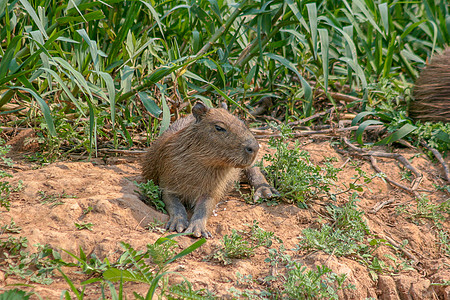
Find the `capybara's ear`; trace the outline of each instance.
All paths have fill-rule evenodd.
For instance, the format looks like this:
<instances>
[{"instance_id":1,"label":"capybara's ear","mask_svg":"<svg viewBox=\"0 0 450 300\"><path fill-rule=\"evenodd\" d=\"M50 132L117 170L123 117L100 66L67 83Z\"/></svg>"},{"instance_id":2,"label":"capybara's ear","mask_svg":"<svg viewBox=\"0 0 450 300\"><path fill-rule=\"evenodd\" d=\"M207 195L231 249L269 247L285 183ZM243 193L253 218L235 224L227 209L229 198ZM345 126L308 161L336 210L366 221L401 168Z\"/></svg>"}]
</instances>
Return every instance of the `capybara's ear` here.
<instances>
[{"instance_id":1,"label":"capybara's ear","mask_svg":"<svg viewBox=\"0 0 450 300\"><path fill-rule=\"evenodd\" d=\"M203 102L199 101L194 105L194 106L192 109L192 113L196 119L196 123L197 122L201 121L208 111L209 109Z\"/></svg>"},{"instance_id":2,"label":"capybara's ear","mask_svg":"<svg viewBox=\"0 0 450 300\"><path fill-rule=\"evenodd\" d=\"M221 102L220 105L220 107L226 110L228 110L228 107L226 102Z\"/></svg>"}]
</instances>

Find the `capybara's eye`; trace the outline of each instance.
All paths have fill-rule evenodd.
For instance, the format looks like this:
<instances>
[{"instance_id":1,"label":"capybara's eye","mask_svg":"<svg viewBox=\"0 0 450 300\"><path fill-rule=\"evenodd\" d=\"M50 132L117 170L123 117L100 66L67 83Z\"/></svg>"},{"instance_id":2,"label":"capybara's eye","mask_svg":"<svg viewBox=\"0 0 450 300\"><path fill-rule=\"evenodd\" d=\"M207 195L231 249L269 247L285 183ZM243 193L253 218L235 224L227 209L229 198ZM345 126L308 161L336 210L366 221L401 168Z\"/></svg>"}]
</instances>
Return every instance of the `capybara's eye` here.
<instances>
[{"instance_id":1,"label":"capybara's eye","mask_svg":"<svg viewBox=\"0 0 450 300\"><path fill-rule=\"evenodd\" d=\"M215 125L215 129L218 131L222 132L226 132L226 129L218 125Z\"/></svg>"}]
</instances>

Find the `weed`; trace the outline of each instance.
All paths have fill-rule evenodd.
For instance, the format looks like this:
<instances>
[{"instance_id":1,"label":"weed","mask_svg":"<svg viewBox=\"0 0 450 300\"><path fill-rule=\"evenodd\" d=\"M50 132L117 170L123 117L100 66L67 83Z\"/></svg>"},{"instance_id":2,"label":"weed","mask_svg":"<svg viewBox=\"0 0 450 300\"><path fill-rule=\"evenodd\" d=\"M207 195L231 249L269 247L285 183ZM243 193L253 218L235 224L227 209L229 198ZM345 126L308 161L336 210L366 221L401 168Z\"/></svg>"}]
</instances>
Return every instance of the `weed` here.
<instances>
[{"instance_id":1,"label":"weed","mask_svg":"<svg viewBox=\"0 0 450 300\"><path fill-rule=\"evenodd\" d=\"M81 230L86 229L90 231L94 230L91 228L95 225L94 224L85 222L77 223L75 222L74 224L78 230Z\"/></svg>"},{"instance_id":2,"label":"weed","mask_svg":"<svg viewBox=\"0 0 450 300\"><path fill-rule=\"evenodd\" d=\"M400 173L402 182L404 180L410 182L412 182L412 171L411 171L407 169L403 169Z\"/></svg>"},{"instance_id":3,"label":"weed","mask_svg":"<svg viewBox=\"0 0 450 300\"><path fill-rule=\"evenodd\" d=\"M59 254L55 251L47 246L35 245L38 249L38 253L30 253L25 251L28 246L28 240L24 237L15 238L10 235L7 240L0 243L1 255L4 256L4 262L2 269L7 276L12 275L38 283L45 284L51 284L52 282L53 271L59 264L61 260Z\"/></svg>"},{"instance_id":4,"label":"weed","mask_svg":"<svg viewBox=\"0 0 450 300\"><path fill-rule=\"evenodd\" d=\"M27 300L31 298L32 293L31 293L17 289L11 289L13 290L8 290L2 293L0 293L0 300L23 300Z\"/></svg>"},{"instance_id":5,"label":"weed","mask_svg":"<svg viewBox=\"0 0 450 300\"><path fill-rule=\"evenodd\" d=\"M75 198L76 198L76 196L67 194L63 191L61 194L48 194L44 191L38 191L38 194L40 198L41 203L44 204L49 204L51 208L55 207L56 206L64 204L65 202L60 199Z\"/></svg>"},{"instance_id":6,"label":"weed","mask_svg":"<svg viewBox=\"0 0 450 300\"><path fill-rule=\"evenodd\" d=\"M442 228L442 222L446 221L450 212L450 199L447 200L439 204L434 204L430 201L426 195L422 195L416 199L416 206L415 208L410 205L406 206L401 206L397 207L397 213L405 213L409 215L413 219L428 219L433 221L438 228Z\"/></svg>"},{"instance_id":7,"label":"weed","mask_svg":"<svg viewBox=\"0 0 450 300\"><path fill-rule=\"evenodd\" d=\"M262 247L271 247L273 239L281 243L281 240L275 236L273 232L266 231L259 227L258 222L254 221L252 225L247 225L250 229L246 231L238 231L232 228L232 234L223 236L222 247L217 250L212 254L212 258L226 265L232 263L231 259L238 258L247 258L253 256L255 253L255 249Z\"/></svg>"},{"instance_id":8,"label":"weed","mask_svg":"<svg viewBox=\"0 0 450 300\"><path fill-rule=\"evenodd\" d=\"M402 271L411 271L415 269L406 261L398 258L394 256L389 254L385 254L384 256L393 262L393 266L388 266L387 269L388 272L393 275L398 274Z\"/></svg>"},{"instance_id":9,"label":"weed","mask_svg":"<svg viewBox=\"0 0 450 300\"><path fill-rule=\"evenodd\" d=\"M232 287L228 290L235 298L240 299L270 299L271 294L270 292L260 288L258 288L258 284L255 279L253 279L252 275L243 275L236 271L236 286L241 286L246 288L239 290L234 287Z\"/></svg>"},{"instance_id":10,"label":"weed","mask_svg":"<svg viewBox=\"0 0 450 300\"><path fill-rule=\"evenodd\" d=\"M442 186L434 184L433 185L436 189L437 190L442 192L446 192L450 194L450 185L446 185Z\"/></svg>"},{"instance_id":11,"label":"weed","mask_svg":"<svg viewBox=\"0 0 450 300\"><path fill-rule=\"evenodd\" d=\"M344 286L343 284L346 279L346 274L338 275L334 273L327 266L317 266L317 270L308 270L306 267L294 262L287 268L289 269L284 287L283 295L285 295L290 299L338 299L337 290L346 289L354 289L354 286L350 285ZM335 288L331 287L335 284Z\"/></svg>"},{"instance_id":12,"label":"weed","mask_svg":"<svg viewBox=\"0 0 450 300\"><path fill-rule=\"evenodd\" d=\"M450 257L450 235L448 231L443 230L439 230L438 233L438 237L439 241L438 243L440 246L441 252L445 255L449 257Z\"/></svg>"},{"instance_id":13,"label":"weed","mask_svg":"<svg viewBox=\"0 0 450 300\"><path fill-rule=\"evenodd\" d=\"M192 285L189 281L185 280L183 282L170 286L167 291L167 295L168 299L187 299L210 300L217 299L212 292L204 289L196 290L192 289Z\"/></svg>"},{"instance_id":14,"label":"weed","mask_svg":"<svg viewBox=\"0 0 450 300\"><path fill-rule=\"evenodd\" d=\"M337 291L343 289L355 289L352 284L344 285L346 278L346 274L338 275L334 273L326 266L317 266L317 270L308 270L308 268L293 260L290 255L286 254L282 244L279 249L269 249L269 257L264 260L271 265L271 275L267 276L263 279L264 285L272 288L268 289L259 288L255 285L259 284L249 275L244 276L238 273L237 276L237 284L248 288L243 290L229 289L235 297L245 297L251 299L334 299L338 299Z\"/></svg>"},{"instance_id":15,"label":"weed","mask_svg":"<svg viewBox=\"0 0 450 300\"><path fill-rule=\"evenodd\" d=\"M356 164L355 167L355 171L358 173L350 179L354 180L348 184L348 187L347 184L343 182L342 184L345 188L345 190L332 194L331 197L333 200L337 198L335 197L340 194L351 192L363 192L363 188L368 186L366 185L370 183L371 183L374 178L381 178L385 177L385 174L381 173L377 173L370 176L358 166Z\"/></svg>"},{"instance_id":16,"label":"weed","mask_svg":"<svg viewBox=\"0 0 450 300\"><path fill-rule=\"evenodd\" d=\"M83 215L85 216L90 213L93 209L93 207L89 206L85 209L83 209L82 214Z\"/></svg>"},{"instance_id":17,"label":"weed","mask_svg":"<svg viewBox=\"0 0 450 300\"><path fill-rule=\"evenodd\" d=\"M11 203L10 202L9 198L11 191L12 187L8 181L4 180L4 178L10 178L13 176L8 173L0 169L0 207L4 207L5 209L9 211ZM4 141L0 138L0 161L2 161L6 166L11 167L12 165L12 160L6 157L6 155L9 151L11 146L7 145L3 145Z\"/></svg>"},{"instance_id":18,"label":"weed","mask_svg":"<svg viewBox=\"0 0 450 300\"><path fill-rule=\"evenodd\" d=\"M306 198L316 198L328 192L333 184L340 169L335 168L327 161L324 169L312 163L308 152L300 150L300 145L298 141L292 144L288 141L291 136L291 131L288 127L280 127L281 139L271 138L269 142L270 147L276 149L275 155L267 154L265 155L259 165L267 173L267 178L280 193L281 198L289 202L294 202L303 207ZM264 168L264 160L270 164Z\"/></svg>"},{"instance_id":19,"label":"weed","mask_svg":"<svg viewBox=\"0 0 450 300\"><path fill-rule=\"evenodd\" d=\"M165 209L165 204L162 200L161 195L161 191L158 185L154 184L152 180L150 180L145 183L140 183L134 182L134 183L139 189L138 193L139 193L143 196L144 196L147 201L145 201L146 203L152 206L157 210L167 214L167 212Z\"/></svg>"},{"instance_id":20,"label":"weed","mask_svg":"<svg viewBox=\"0 0 450 300\"><path fill-rule=\"evenodd\" d=\"M21 231L21 227L17 225L16 224L12 218L11 219L10 224L7 224L1 227L0 228L0 234L9 233L18 233Z\"/></svg>"},{"instance_id":21,"label":"weed","mask_svg":"<svg viewBox=\"0 0 450 300\"><path fill-rule=\"evenodd\" d=\"M154 219L154 221L149 223L147 226L148 230L152 232L154 232L165 233L166 231L164 222L160 221L156 219Z\"/></svg>"},{"instance_id":22,"label":"weed","mask_svg":"<svg viewBox=\"0 0 450 300\"><path fill-rule=\"evenodd\" d=\"M328 206L327 209L333 221L333 225L324 224L320 230L309 228L303 230L303 236L300 240L299 245L299 249L313 249L322 250L329 254L333 254L337 256L342 256L357 253L360 249L365 236L370 233L366 224L362 218L363 212L359 210L355 203L357 201L356 194L353 194L349 202L343 206L339 207L332 205Z\"/></svg>"}]
</instances>

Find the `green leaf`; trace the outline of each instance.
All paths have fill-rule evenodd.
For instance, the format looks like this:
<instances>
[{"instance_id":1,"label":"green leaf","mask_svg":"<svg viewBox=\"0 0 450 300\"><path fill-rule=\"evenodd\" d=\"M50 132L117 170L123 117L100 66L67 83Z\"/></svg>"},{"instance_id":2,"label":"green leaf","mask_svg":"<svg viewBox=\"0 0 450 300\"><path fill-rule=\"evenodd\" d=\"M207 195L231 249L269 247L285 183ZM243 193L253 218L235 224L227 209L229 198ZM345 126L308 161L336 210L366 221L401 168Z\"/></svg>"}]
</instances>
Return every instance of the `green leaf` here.
<instances>
[{"instance_id":1,"label":"green leaf","mask_svg":"<svg viewBox=\"0 0 450 300\"><path fill-rule=\"evenodd\" d=\"M97 20L100 20L105 18L105 16L101 10L97 10L95 11L86 13L80 16L69 16L57 18L56 21L59 25L65 25L69 23L90 22Z\"/></svg>"},{"instance_id":2,"label":"green leaf","mask_svg":"<svg viewBox=\"0 0 450 300\"><path fill-rule=\"evenodd\" d=\"M0 300L27 300L29 299L31 295L24 291L17 289L13 289L11 290L7 290L0 294Z\"/></svg>"},{"instance_id":3,"label":"green leaf","mask_svg":"<svg viewBox=\"0 0 450 300\"><path fill-rule=\"evenodd\" d=\"M146 283L150 284L152 278L147 278L149 277L144 276L137 272L128 270L122 270L115 268L109 268L109 269L103 272L103 278L112 282L116 282L122 280L125 282L130 282L128 281Z\"/></svg>"},{"instance_id":4,"label":"green leaf","mask_svg":"<svg viewBox=\"0 0 450 300\"><path fill-rule=\"evenodd\" d=\"M151 14L156 21L160 30L161 35L162 33L163 39L165 39L164 34L163 26L159 17L159 15L151 4L145 1L141 1L143 0L139 1L142 3L150 10Z\"/></svg>"},{"instance_id":5,"label":"green leaf","mask_svg":"<svg viewBox=\"0 0 450 300\"><path fill-rule=\"evenodd\" d=\"M152 100L147 92L138 92L139 97L144 106L150 114L151 114L155 117L159 117L159 116L162 112L162 111L158 106L153 99Z\"/></svg>"},{"instance_id":6,"label":"green leaf","mask_svg":"<svg viewBox=\"0 0 450 300\"><path fill-rule=\"evenodd\" d=\"M395 142L404 137L416 129L418 128L408 123L402 126L402 127L392 134L387 137L376 143L374 144L377 145L384 145Z\"/></svg>"},{"instance_id":7,"label":"green leaf","mask_svg":"<svg viewBox=\"0 0 450 300\"><path fill-rule=\"evenodd\" d=\"M47 104L37 93L32 87L31 83L25 78L21 76L21 81L29 83L27 85L31 87L32 88L18 87L9 87L12 89L17 89L25 91L31 94L35 99L38 103L44 116L47 126L49 131L52 136L57 136L56 131L54 125L53 119L51 115L50 109Z\"/></svg>"},{"instance_id":8,"label":"green leaf","mask_svg":"<svg viewBox=\"0 0 450 300\"><path fill-rule=\"evenodd\" d=\"M182 257L191 253L197 249L201 246L206 242L206 240L205 238L201 238L201 239L192 244L188 247L183 250L168 261L167 264L168 264Z\"/></svg>"},{"instance_id":9,"label":"green leaf","mask_svg":"<svg viewBox=\"0 0 450 300\"><path fill-rule=\"evenodd\" d=\"M19 0L32 19L35 23L41 33L45 38L46 39L48 39L48 36L45 29L43 23L42 25L41 19L40 19L31 5L27 0Z\"/></svg>"},{"instance_id":10,"label":"green leaf","mask_svg":"<svg viewBox=\"0 0 450 300\"><path fill-rule=\"evenodd\" d=\"M115 89L114 82L110 74L101 71L97 73L101 76L105 83L108 91L108 99L110 104L111 116L111 121L113 129L114 131L115 125L115 103L116 93Z\"/></svg>"},{"instance_id":11,"label":"green leaf","mask_svg":"<svg viewBox=\"0 0 450 300\"><path fill-rule=\"evenodd\" d=\"M363 112L362 112L356 115L354 119L352 120L351 125L351 126L355 126L360 120L369 115L376 115L376 113L374 112L365 111Z\"/></svg>"},{"instance_id":12,"label":"green leaf","mask_svg":"<svg viewBox=\"0 0 450 300\"><path fill-rule=\"evenodd\" d=\"M317 7L315 2L306 4L308 15L310 27L310 33L312 41L314 58L317 58L317 50L318 46L317 39L318 26L317 11Z\"/></svg>"},{"instance_id":13,"label":"green leaf","mask_svg":"<svg viewBox=\"0 0 450 300\"><path fill-rule=\"evenodd\" d=\"M438 131L438 132L434 134L435 137L440 140L449 144L450 144L450 135L447 133L441 130Z\"/></svg>"},{"instance_id":14,"label":"green leaf","mask_svg":"<svg viewBox=\"0 0 450 300\"><path fill-rule=\"evenodd\" d=\"M165 94L165 89L162 85L158 84L157 85L160 90L161 94L162 109L163 113L163 117L161 122L159 135L162 135L167 128L169 127L170 123L170 109L166 101Z\"/></svg>"},{"instance_id":15,"label":"green leaf","mask_svg":"<svg viewBox=\"0 0 450 300\"><path fill-rule=\"evenodd\" d=\"M355 136L358 143L362 145L363 143L362 139L363 133L366 128L371 125L377 125L384 124L380 121L376 120L366 120L359 126L355 133Z\"/></svg>"},{"instance_id":16,"label":"green leaf","mask_svg":"<svg viewBox=\"0 0 450 300\"><path fill-rule=\"evenodd\" d=\"M323 71L324 81L324 89L327 94L328 92L328 88L329 62L329 41L328 30L324 29L320 28L322 29L318 29L320 38L321 46L322 67Z\"/></svg>"},{"instance_id":17,"label":"green leaf","mask_svg":"<svg viewBox=\"0 0 450 300\"><path fill-rule=\"evenodd\" d=\"M308 83L298 71L294 65L291 62L284 58L278 55L271 53L265 53L265 57L266 56L272 59L276 60L296 74L300 80L302 87L304 90L304 94L306 102L306 107L305 116L307 117L311 115L311 111L313 102L313 95L312 90L309 84Z\"/></svg>"},{"instance_id":18,"label":"green leaf","mask_svg":"<svg viewBox=\"0 0 450 300\"><path fill-rule=\"evenodd\" d=\"M56 72L50 69L42 67L40 69L46 72L52 76L62 88L66 94L70 99L76 107L81 114L85 117L87 117L86 116L83 109L82 109L78 100L74 97L72 93Z\"/></svg>"},{"instance_id":19,"label":"green leaf","mask_svg":"<svg viewBox=\"0 0 450 300\"><path fill-rule=\"evenodd\" d=\"M75 294L78 299L82 299L82 296L71 280L68 277L60 268L57 268L57 269L62 275L65 280L69 285L73 293ZM68 299L71 299L69 294L69 298ZM67 295L66 298L67 299Z\"/></svg>"},{"instance_id":20,"label":"green leaf","mask_svg":"<svg viewBox=\"0 0 450 300\"><path fill-rule=\"evenodd\" d=\"M15 51L17 45L22 38L24 36L18 35L13 38L7 48L1 60L0 65L0 78L4 78L7 74L9 69L10 63L12 61Z\"/></svg>"}]
</instances>

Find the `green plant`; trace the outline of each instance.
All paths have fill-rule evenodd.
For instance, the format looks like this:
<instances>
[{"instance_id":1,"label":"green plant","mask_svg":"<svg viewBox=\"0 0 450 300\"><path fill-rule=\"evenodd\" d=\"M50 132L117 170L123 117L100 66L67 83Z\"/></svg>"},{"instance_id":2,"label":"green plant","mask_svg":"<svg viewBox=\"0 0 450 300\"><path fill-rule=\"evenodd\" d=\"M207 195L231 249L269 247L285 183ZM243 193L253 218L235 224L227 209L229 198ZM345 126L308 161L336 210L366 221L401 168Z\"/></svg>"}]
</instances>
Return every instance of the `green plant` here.
<instances>
[{"instance_id":1,"label":"green plant","mask_svg":"<svg viewBox=\"0 0 450 300\"><path fill-rule=\"evenodd\" d=\"M4 180L4 178L10 178L13 176L3 170L0 169L0 179L2 179L0 182L0 207L4 207L5 209L9 211L10 206L10 202L9 198L11 191L12 187L8 181ZM11 167L12 165L12 161L11 159L6 157L6 155L9 151L11 146L7 145L3 145L4 141L0 138L0 158L3 163L7 166Z\"/></svg>"},{"instance_id":2,"label":"green plant","mask_svg":"<svg viewBox=\"0 0 450 300\"><path fill-rule=\"evenodd\" d=\"M290 129L284 127L280 127L281 135L281 139L271 138L269 142L270 147L276 149L275 155L266 154L260 164L260 165L267 174L267 178L280 193L280 197L290 202L294 202L300 205L304 206L305 199L322 196L330 190L330 186L333 185L337 174L340 170L333 167L330 163L326 163L324 168L314 165L310 160L309 154L305 151L300 150L301 146L297 141L293 145L288 141L291 136ZM265 160L270 164L266 167L262 166Z\"/></svg>"},{"instance_id":3,"label":"green plant","mask_svg":"<svg viewBox=\"0 0 450 300\"><path fill-rule=\"evenodd\" d=\"M304 266L294 262L288 269L289 269L283 293L285 295L290 299L338 299L337 290L347 288L354 289L354 286L350 285L344 286L343 284L346 279L346 274L337 275L325 266L317 266L317 270L309 270ZM336 287L332 288L334 284Z\"/></svg>"},{"instance_id":4,"label":"green plant","mask_svg":"<svg viewBox=\"0 0 450 300\"><path fill-rule=\"evenodd\" d=\"M49 204L51 208L55 207L56 206L64 204L65 202L60 199L75 198L77 196L65 194L64 190L61 194L48 194L44 191L38 191L38 196L39 194L41 203L45 204Z\"/></svg>"},{"instance_id":5,"label":"green plant","mask_svg":"<svg viewBox=\"0 0 450 300\"><path fill-rule=\"evenodd\" d=\"M203 239L198 240L188 247L180 252L176 253L177 242L173 238L185 234L174 234L168 236L159 238L155 243L147 245L147 251L140 251L136 250L127 243L121 242L124 251L116 261L112 263L106 257L102 262L93 254L89 259L81 248L79 256L65 250L64 251L77 260L78 264L72 264L69 266L76 266L80 267L83 273L88 274L94 277L86 281L82 282L82 289L77 288L70 277L68 276L60 269L59 270L62 275L77 299L85 299L84 291L88 285L100 283L102 291L102 299L106 299L106 294L103 290L105 286L109 288L111 299L122 299L120 295L124 294L124 282L136 282L148 284L149 288L145 296L139 294L134 291L134 296L138 299L151 299L158 288L161 297L165 296L169 299L174 299L178 296L188 299L212 299L211 295L202 290L198 291L192 289L191 283L184 283L174 286L169 286L168 281L166 277L174 275L177 273L167 271L168 265L178 259L193 252L207 241ZM67 299L71 299L69 291L63 291L61 296ZM113 286L115 282L119 282L119 287Z\"/></svg>"},{"instance_id":6,"label":"green plant","mask_svg":"<svg viewBox=\"0 0 450 300\"><path fill-rule=\"evenodd\" d=\"M275 240L281 243L281 240L275 236L273 232L266 231L259 227L258 222L255 220L251 226L248 224L249 230L243 231L238 231L232 228L232 234L223 236L222 246L211 255L212 258L226 265L232 263L231 259L238 258L247 258L253 256L256 249L263 246L267 248L271 246L274 239Z\"/></svg>"},{"instance_id":7,"label":"green plant","mask_svg":"<svg viewBox=\"0 0 450 300\"><path fill-rule=\"evenodd\" d=\"M31 253L25 250L28 248L28 240L24 237L14 238L16 237L9 236L7 240L0 241L0 255L4 257L4 263L1 267L7 276L12 275L38 283L43 284L50 284L54 281L52 280L53 272L62 262L59 253L48 246L36 245L38 251L35 253Z\"/></svg>"},{"instance_id":8,"label":"green plant","mask_svg":"<svg viewBox=\"0 0 450 300\"><path fill-rule=\"evenodd\" d=\"M160 221L156 219L154 219L154 221L149 223L147 226L148 230L154 232L165 233L166 231L164 222Z\"/></svg>"},{"instance_id":9,"label":"green plant","mask_svg":"<svg viewBox=\"0 0 450 300\"><path fill-rule=\"evenodd\" d=\"M438 233L438 237L439 239L438 244L440 245L440 249L442 253L449 257L450 257L450 235L448 231L443 230L439 230Z\"/></svg>"},{"instance_id":10,"label":"green plant","mask_svg":"<svg viewBox=\"0 0 450 300\"><path fill-rule=\"evenodd\" d=\"M20 233L20 232L22 228L16 224L12 218L11 219L10 224L2 225L4 226L0 227L0 234L9 233Z\"/></svg>"},{"instance_id":11,"label":"green plant","mask_svg":"<svg viewBox=\"0 0 450 300\"><path fill-rule=\"evenodd\" d=\"M416 199L416 204L415 208L410 205L398 207L397 210L398 213L404 213L408 214L412 218L417 220L420 219L428 219L433 221L438 227L438 228L442 228L442 222L446 221L450 212L450 199L444 201L438 204L435 204L430 201L426 195L422 195Z\"/></svg>"},{"instance_id":12,"label":"green plant","mask_svg":"<svg viewBox=\"0 0 450 300\"><path fill-rule=\"evenodd\" d=\"M302 236L299 243L299 249L313 249L322 250L329 254L333 254L337 256L343 256L357 253L361 249L365 237L370 234L368 226L362 218L363 211L359 210L356 204L357 199L354 193L349 201L341 207L333 205L327 206L328 212L333 223L331 225L327 224L323 224L320 229L308 228L302 231Z\"/></svg>"},{"instance_id":13,"label":"green plant","mask_svg":"<svg viewBox=\"0 0 450 300\"><path fill-rule=\"evenodd\" d=\"M338 275L334 273L326 266L317 266L317 269L310 269L293 260L290 255L286 254L282 244L279 249L269 249L269 257L264 260L271 265L271 275L267 276L263 279L264 284L258 287L258 281L254 280L250 275L244 276L238 273L237 276L237 286L247 288L239 290L235 288L229 290L236 297L243 297L251 299L338 299L337 291L343 289L354 289L355 287L350 284L344 285L346 278L346 274Z\"/></svg>"},{"instance_id":14,"label":"green plant","mask_svg":"<svg viewBox=\"0 0 450 300\"><path fill-rule=\"evenodd\" d=\"M8 290L0 294L0 300L27 300L31 297L32 293L31 293L17 289L10 289L12 290Z\"/></svg>"},{"instance_id":15,"label":"green plant","mask_svg":"<svg viewBox=\"0 0 450 300\"><path fill-rule=\"evenodd\" d=\"M167 214L167 212L165 208L165 204L162 200L161 190L160 189L158 185L154 184L152 180L150 180L144 183L140 183L134 182L134 183L139 189L139 193L143 196L144 196L146 200L145 202L150 205L157 209L157 210Z\"/></svg>"},{"instance_id":16,"label":"green plant","mask_svg":"<svg viewBox=\"0 0 450 300\"><path fill-rule=\"evenodd\" d=\"M92 231L92 226L93 228L94 224L85 222L77 223L75 222L74 224L77 229L80 230L86 229L90 231Z\"/></svg>"}]
</instances>

